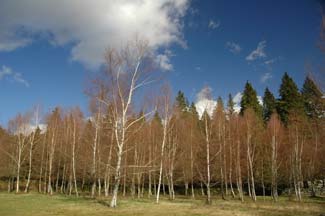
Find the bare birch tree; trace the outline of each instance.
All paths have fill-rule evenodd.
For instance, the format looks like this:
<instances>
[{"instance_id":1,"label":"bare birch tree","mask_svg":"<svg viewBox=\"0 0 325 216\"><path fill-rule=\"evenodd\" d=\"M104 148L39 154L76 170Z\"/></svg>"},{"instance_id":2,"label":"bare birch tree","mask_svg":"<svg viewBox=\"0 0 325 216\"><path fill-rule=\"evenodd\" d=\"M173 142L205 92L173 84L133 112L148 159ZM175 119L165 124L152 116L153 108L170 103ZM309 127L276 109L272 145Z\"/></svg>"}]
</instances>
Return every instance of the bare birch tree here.
<instances>
[{"instance_id":1,"label":"bare birch tree","mask_svg":"<svg viewBox=\"0 0 325 216\"><path fill-rule=\"evenodd\" d=\"M28 175L26 184L25 189L25 193L27 193L29 189L31 176L32 170L32 161L34 146L36 143L36 138L40 129L39 128L40 115L39 106L37 106L33 112L34 112L33 115L34 122L32 123L34 124L30 135L29 136L29 164Z\"/></svg>"},{"instance_id":2,"label":"bare birch tree","mask_svg":"<svg viewBox=\"0 0 325 216\"><path fill-rule=\"evenodd\" d=\"M113 126L116 148L116 161L114 185L112 199L110 205L112 207L117 207L117 199L119 187L121 179L121 170L125 145L128 138L128 132L137 122L151 114L151 112L145 114L135 119L131 119L131 109L135 93L140 89L153 81L152 71L152 60L149 46L147 42L142 40L137 39L134 41L129 43L120 49L116 49L112 48L107 50L105 56L107 66L103 80L105 80L105 86L108 88L109 94L108 98L103 99L98 97L98 101L107 106L107 108L112 110L112 114L111 119Z\"/></svg>"}]
</instances>

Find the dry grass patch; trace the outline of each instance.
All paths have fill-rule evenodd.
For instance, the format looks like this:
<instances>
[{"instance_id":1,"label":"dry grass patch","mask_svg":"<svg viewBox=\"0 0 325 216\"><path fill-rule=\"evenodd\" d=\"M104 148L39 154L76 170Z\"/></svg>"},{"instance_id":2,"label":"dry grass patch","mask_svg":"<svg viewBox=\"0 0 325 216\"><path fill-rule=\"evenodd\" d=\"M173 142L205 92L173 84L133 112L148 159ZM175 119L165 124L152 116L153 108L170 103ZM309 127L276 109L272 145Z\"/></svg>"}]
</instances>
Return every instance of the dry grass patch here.
<instances>
[{"instance_id":1,"label":"dry grass patch","mask_svg":"<svg viewBox=\"0 0 325 216\"><path fill-rule=\"evenodd\" d=\"M205 205L203 199L197 200L184 199L180 198L173 201L163 198L159 205L155 204L154 199L139 199L123 198L120 200L118 208L113 209L108 207L109 199L103 199L76 198L58 195L50 196L38 194L21 194L17 195L13 194L0 193L0 216L14 216L19 215L30 216L59 215L63 216L82 215L87 215L96 216L103 215L108 216L112 215L117 216L144 216L148 215L153 216L202 216L206 215L217 216L256 216L260 216L305 215L313 215L318 216L325 213L325 199L316 199L318 200L308 199L302 203L290 201L286 198L281 198L277 204L269 200L264 201L261 199L254 203L248 199L243 203L237 200L231 200L227 201L219 199L214 199L212 205Z\"/></svg>"}]
</instances>

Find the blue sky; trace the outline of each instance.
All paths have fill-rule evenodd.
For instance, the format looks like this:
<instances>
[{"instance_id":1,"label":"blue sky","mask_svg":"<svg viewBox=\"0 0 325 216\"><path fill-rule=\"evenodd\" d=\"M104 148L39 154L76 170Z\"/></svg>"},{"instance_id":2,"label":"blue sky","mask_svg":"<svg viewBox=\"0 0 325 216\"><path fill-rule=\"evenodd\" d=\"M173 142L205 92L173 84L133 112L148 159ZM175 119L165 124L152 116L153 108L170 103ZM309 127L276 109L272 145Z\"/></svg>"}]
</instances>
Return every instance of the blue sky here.
<instances>
[{"instance_id":1,"label":"blue sky","mask_svg":"<svg viewBox=\"0 0 325 216\"><path fill-rule=\"evenodd\" d=\"M96 48L102 49L103 41L107 40L110 46L118 44L118 38L123 38L130 30L139 31L139 29L153 41L155 52L168 58L163 66L167 64L168 78L175 92L182 89L190 101L195 101L198 93L206 84L212 88L214 97L220 96L226 98L229 93L236 94L242 90L245 83L248 79L261 96L267 86L277 95L282 75L286 70L301 87L306 71L306 64L317 68L323 58L317 47L321 17L318 1L306 0L285 0L271 1L249 0L245 1L213 0L208 1L164 0L149 6L138 6L138 2L121 6L116 1L110 5L101 0L95 1L90 5L78 6L78 0L74 0L67 5L45 1L40 4L33 0L28 0L18 4L16 0L0 0L0 97L2 101L0 111L0 124L4 125L19 112L24 112L30 109L36 104L40 104L45 112L58 105L65 107L80 106L87 114L88 100L84 93L87 82L87 78L100 70L102 60ZM113 18L108 15L108 20L103 23L98 15L104 3L108 12L113 12L114 8L121 7L125 14L119 18ZM166 11L161 9L164 2L173 3ZM62 15L52 12L54 7L61 11ZM157 35L166 36L157 39ZM100 38L97 34L104 34Z\"/></svg>"}]
</instances>

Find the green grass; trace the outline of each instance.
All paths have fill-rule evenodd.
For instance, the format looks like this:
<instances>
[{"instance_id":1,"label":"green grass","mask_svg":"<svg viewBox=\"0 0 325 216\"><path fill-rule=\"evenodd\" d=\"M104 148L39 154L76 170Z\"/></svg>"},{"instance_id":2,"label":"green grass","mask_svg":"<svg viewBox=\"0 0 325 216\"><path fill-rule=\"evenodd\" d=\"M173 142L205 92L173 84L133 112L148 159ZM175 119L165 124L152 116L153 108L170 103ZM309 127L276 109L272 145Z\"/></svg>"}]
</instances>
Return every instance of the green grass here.
<instances>
[{"instance_id":1,"label":"green grass","mask_svg":"<svg viewBox=\"0 0 325 216\"><path fill-rule=\"evenodd\" d=\"M121 198L116 209L108 208L109 200L104 198L100 199L77 198L59 195L55 195L51 196L33 193L29 194L14 194L0 193L0 216L13 216L17 215L32 216L59 215L64 215L68 216L77 215L89 215L93 216L106 215L127 216L132 215L169 216L173 215L182 216L225 215L223 216L232 215L244 216L247 215L266 215L270 216L291 215L313 215L318 216L325 213L325 198L320 198L316 199L306 198L303 203L288 201L288 198L283 197L277 203L273 203L269 197L265 202L261 198L255 203L248 199L243 203L236 200L226 201L216 198L213 201L212 205L204 205L204 199L194 200L183 198L179 198L173 201L163 198L158 205L154 203L154 199L141 199Z\"/></svg>"}]
</instances>

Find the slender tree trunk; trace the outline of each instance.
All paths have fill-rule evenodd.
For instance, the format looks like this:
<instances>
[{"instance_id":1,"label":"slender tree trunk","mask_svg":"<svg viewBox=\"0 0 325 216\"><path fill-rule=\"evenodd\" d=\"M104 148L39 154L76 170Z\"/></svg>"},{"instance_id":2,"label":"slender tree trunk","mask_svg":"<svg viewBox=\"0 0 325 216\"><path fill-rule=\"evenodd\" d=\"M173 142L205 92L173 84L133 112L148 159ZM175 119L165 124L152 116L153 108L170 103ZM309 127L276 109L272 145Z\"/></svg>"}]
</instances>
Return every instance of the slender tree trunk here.
<instances>
[{"instance_id":1,"label":"slender tree trunk","mask_svg":"<svg viewBox=\"0 0 325 216\"><path fill-rule=\"evenodd\" d=\"M272 178L271 188L272 187L271 193L272 191L272 197L275 202L278 200L277 183L277 143L275 135L273 135L272 138L272 145L271 143L272 149L272 157L271 162Z\"/></svg>"},{"instance_id":2,"label":"slender tree trunk","mask_svg":"<svg viewBox=\"0 0 325 216\"><path fill-rule=\"evenodd\" d=\"M208 126L208 121L206 116L205 118L205 122L206 144L206 160L207 178L206 182L207 198L207 203L210 204L211 204L211 200L210 185L210 152L210 145L209 134L210 132Z\"/></svg>"},{"instance_id":3,"label":"slender tree trunk","mask_svg":"<svg viewBox=\"0 0 325 216\"><path fill-rule=\"evenodd\" d=\"M236 168L237 172L237 187L240 199L243 203L244 200L242 186L242 178L241 171L240 154L240 142L241 141L237 140L237 157L236 164L237 170Z\"/></svg>"},{"instance_id":4,"label":"slender tree trunk","mask_svg":"<svg viewBox=\"0 0 325 216\"><path fill-rule=\"evenodd\" d=\"M52 183L52 170L54 157L55 145L55 129L52 134L50 150L49 158L49 162L48 179L48 185L47 194L48 192L51 196L53 194Z\"/></svg>"},{"instance_id":5,"label":"slender tree trunk","mask_svg":"<svg viewBox=\"0 0 325 216\"><path fill-rule=\"evenodd\" d=\"M95 195L96 185L96 156L97 148L99 128L99 124L100 114L96 114L98 115L97 120L97 122L95 124L95 134L93 142L92 151L93 149L92 160L92 168L91 172L92 180L91 195L92 199Z\"/></svg>"},{"instance_id":6,"label":"slender tree trunk","mask_svg":"<svg viewBox=\"0 0 325 216\"><path fill-rule=\"evenodd\" d=\"M159 175L157 191L156 200L157 205L159 203L160 189L162 180L163 170L163 166L164 152L167 136L167 125L168 117L169 119L167 112L168 114L168 106L166 106L165 115L166 118L165 119L163 126L163 138L161 147L160 162Z\"/></svg>"},{"instance_id":7,"label":"slender tree trunk","mask_svg":"<svg viewBox=\"0 0 325 216\"><path fill-rule=\"evenodd\" d=\"M33 151L35 136L36 131L34 132L33 133L31 137L30 143L29 156L29 166L28 175L27 182L25 188L25 192L26 194L29 190L31 176L32 168L32 161Z\"/></svg>"},{"instance_id":8,"label":"slender tree trunk","mask_svg":"<svg viewBox=\"0 0 325 216\"><path fill-rule=\"evenodd\" d=\"M77 140L76 142L76 122L74 118L73 121L73 135L72 152L72 167L74 183L75 193L77 197L79 196L78 191L77 185L76 170L75 154L76 144Z\"/></svg>"},{"instance_id":9,"label":"slender tree trunk","mask_svg":"<svg viewBox=\"0 0 325 216\"><path fill-rule=\"evenodd\" d=\"M115 174L115 184L114 186L112 199L110 205L112 207L116 207L117 205L117 196L119 188L121 173L120 174L121 164L122 156L123 152L124 138L122 138L121 144L118 146L117 161L116 169Z\"/></svg>"},{"instance_id":10,"label":"slender tree trunk","mask_svg":"<svg viewBox=\"0 0 325 216\"><path fill-rule=\"evenodd\" d=\"M44 159L44 155L46 144L46 137L44 137L44 139L42 149L41 158L41 162L39 174L39 178L38 189L39 192L42 192L42 181L43 167Z\"/></svg>"},{"instance_id":11,"label":"slender tree trunk","mask_svg":"<svg viewBox=\"0 0 325 216\"><path fill-rule=\"evenodd\" d=\"M18 154L17 169L16 184L16 193L19 193L19 188L20 184L19 186L20 180L20 176L21 160L21 151L19 151Z\"/></svg>"}]
</instances>

